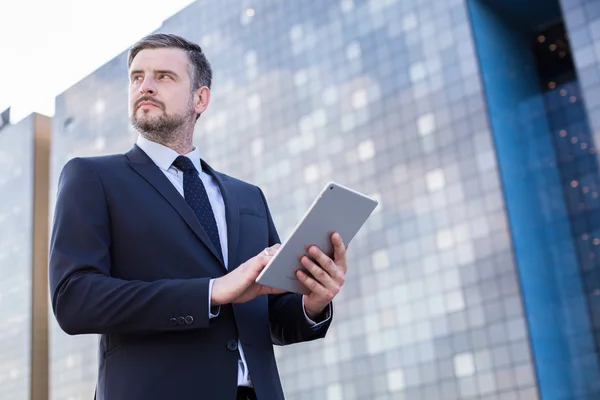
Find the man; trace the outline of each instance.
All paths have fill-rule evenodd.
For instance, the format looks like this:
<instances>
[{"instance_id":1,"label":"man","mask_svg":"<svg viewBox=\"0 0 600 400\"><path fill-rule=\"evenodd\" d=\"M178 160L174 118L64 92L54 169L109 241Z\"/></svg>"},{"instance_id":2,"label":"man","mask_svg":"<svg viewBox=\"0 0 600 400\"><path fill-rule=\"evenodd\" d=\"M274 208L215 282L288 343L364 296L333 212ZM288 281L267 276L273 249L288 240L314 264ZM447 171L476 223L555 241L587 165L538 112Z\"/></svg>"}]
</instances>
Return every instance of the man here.
<instances>
[{"instance_id":1,"label":"man","mask_svg":"<svg viewBox=\"0 0 600 400\"><path fill-rule=\"evenodd\" d=\"M343 284L346 271L345 246L337 233L332 236L335 252L333 260L313 245L308 251L314 261L304 256L301 261L313 277L298 271L298 279L311 290L308 296L282 292L254 283L257 276L278 249L279 239L261 189L215 171L203 159L192 141L195 122L206 109L210 99L211 67L199 46L175 35L153 34L136 43L129 52L130 120L140 134L136 145L126 154L69 160L61 173L52 235L49 272L53 311L62 329L69 334L100 334L98 383L96 393L97 400L117 400L284 399L273 351L273 344L283 345L324 338L332 319L331 302Z\"/></svg>"}]
</instances>

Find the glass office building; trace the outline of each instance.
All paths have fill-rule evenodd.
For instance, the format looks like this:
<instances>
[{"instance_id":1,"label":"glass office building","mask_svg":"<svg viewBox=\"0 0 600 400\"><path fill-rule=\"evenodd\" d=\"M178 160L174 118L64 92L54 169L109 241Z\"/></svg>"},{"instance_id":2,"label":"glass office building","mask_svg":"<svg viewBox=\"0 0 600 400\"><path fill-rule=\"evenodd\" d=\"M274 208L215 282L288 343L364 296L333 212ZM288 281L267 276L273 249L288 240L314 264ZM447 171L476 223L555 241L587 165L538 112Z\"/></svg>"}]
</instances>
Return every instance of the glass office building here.
<instances>
[{"instance_id":1,"label":"glass office building","mask_svg":"<svg viewBox=\"0 0 600 400\"><path fill-rule=\"evenodd\" d=\"M276 0L208 0L196 2L165 22L159 31L177 33L201 44L214 68L211 106L198 122L195 141L204 159L218 170L259 185L265 191L283 240L327 180L334 180L379 198L380 206L350 246L348 280L336 303L333 327L325 340L277 349L281 378L288 399L411 399L589 400L600 398L599 348L600 344L600 186L596 146L600 129L600 2L593 0L354 0L297 2ZM124 52L57 97L53 123L52 196L63 164L72 157L128 151L137 136L128 124L126 56ZM52 321L50 376L52 400L80 400L92 398L96 377L96 336L68 337Z\"/></svg>"},{"instance_id":2,"label":"glass office building","mask_svg":"<svg viewBox=\"0 0 600 400\"><path fill-rule=\"evenodd\" d=\"M0 127L0 324L0 399L48 400L48 322L47 303L48 203L50 118L35 113L17 123Z\"/></svg>"}]
</instances>

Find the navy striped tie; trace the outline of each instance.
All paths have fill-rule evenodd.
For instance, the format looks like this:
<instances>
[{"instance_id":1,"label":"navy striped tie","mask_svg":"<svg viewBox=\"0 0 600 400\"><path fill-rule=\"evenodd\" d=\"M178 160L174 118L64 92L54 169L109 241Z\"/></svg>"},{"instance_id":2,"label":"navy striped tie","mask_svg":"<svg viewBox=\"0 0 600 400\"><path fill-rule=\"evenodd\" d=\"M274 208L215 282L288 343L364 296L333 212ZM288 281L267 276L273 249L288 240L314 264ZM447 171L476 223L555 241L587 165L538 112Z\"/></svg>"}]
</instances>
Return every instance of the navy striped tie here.
<instances>
[{"instance_id":1,"label":"navy striped tie","mask_svg":"<svg viewBox=\"0 0 600 400\"><path fill-rule=\"evenodd\" d=\"M173 163L175 167L184 173L183 181L184 193L184 197L187 202L194 212L199 221L218 251L222 261L223 258L219 234L214 214L204 185L195 167L190 159L184 156L178 156Z\"/></svg>"}]
</instances>

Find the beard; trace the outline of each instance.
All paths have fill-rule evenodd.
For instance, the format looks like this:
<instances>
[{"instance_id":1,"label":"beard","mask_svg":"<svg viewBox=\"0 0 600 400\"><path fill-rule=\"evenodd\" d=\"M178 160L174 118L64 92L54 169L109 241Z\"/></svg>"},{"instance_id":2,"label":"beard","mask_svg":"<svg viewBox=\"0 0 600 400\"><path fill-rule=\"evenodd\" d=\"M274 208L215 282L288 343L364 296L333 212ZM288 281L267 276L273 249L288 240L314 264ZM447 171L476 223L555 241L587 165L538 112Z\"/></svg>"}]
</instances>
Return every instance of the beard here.
<instances>
[{"instance_id":1,"label":"beard","mask_svg":"<svg viewBox=\"0 0 600 400\"><path fill-rule=\"evenodd\" d=\"M141 135L152 141L163 144L167 143L171 143L178 140L187 126L193 124L195 113L190 99L188 106L188 112L184 114L168 114L166 113L164 104L156 99L144 97L135 102L134 110L130 117L132 125ZM144 101L151 101L156 104L162 110L162 114L156 116L152 116L144 110L138 117L138 104Z\"/></svg>"}]
</instances>

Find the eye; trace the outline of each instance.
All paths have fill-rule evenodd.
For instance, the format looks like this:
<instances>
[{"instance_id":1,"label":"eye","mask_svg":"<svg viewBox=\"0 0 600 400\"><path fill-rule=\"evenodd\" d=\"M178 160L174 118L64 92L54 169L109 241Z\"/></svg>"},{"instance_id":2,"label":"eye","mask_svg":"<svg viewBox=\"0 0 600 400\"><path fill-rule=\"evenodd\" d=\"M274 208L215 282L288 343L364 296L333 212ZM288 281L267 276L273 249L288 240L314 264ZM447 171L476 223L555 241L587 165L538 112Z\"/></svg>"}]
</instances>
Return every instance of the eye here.
<instances>
[{"instance_id":1,"label":"eye","mask_svg":"<svg viewBox=\"0 0 600 400\"><path fill-rule=\"evenodd\" d=\"M171 77L169 75L165 74L161 74L157 77L161 80L164 79L171 79Z\"/></svg>"},{"instance_id":2,"label":"eye","mask_svg":"<svg viewBox=\"0 0 600 400\"><path fill-rule=\"evenodd\" d=\"M132 83L133 82L137 82L141 80L142 80L142 76L140 75L136 75L131 78Z\"/></svg>"}]
</instances>

